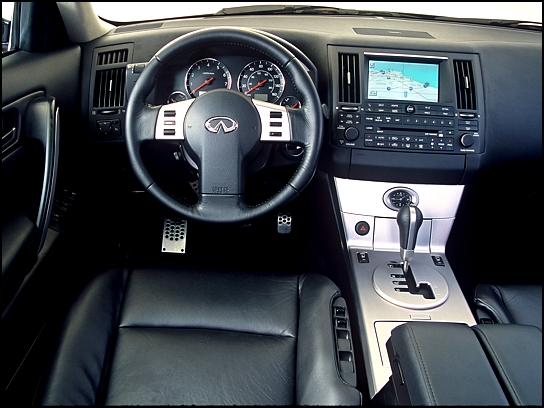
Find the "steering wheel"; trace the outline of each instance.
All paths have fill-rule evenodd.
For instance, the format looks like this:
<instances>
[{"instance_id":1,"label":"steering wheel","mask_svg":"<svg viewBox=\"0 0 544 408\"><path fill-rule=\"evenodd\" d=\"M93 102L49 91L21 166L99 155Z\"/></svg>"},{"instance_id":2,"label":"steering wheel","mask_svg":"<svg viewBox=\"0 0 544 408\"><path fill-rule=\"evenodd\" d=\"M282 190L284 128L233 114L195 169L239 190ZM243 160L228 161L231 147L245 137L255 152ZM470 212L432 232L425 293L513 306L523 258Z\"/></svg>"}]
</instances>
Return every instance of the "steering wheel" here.
<instances>
[{"instance_id":1,"label":"steering wheel","mask_svg":"<svg viewBox=\"0 0 544 408\"><path fill-rule=\"evenodd\" d=\"M290 51L267 35L256 30L225 27L201 29L182 36L168 43L153 56L141 74L134 87L127 104L126 142L130 162L138 179L147 191L168 208L182 216L204 222L219 223L239 223L246 222L279 208L293 199L308 185L316 170L322 141L323 121L320 100L314 85L303 65ZM199 49L204 49L212 45L231 45L259 51L281 68L289 77L300 93L302 108L294 109L250 98L241 92L228 89L216 89L202 94L194 99L161 106L150 106L146 102L163 68L180 56ZM197 202L193 205L186 205L176 200L158 185L144 165L141 152L147 141L175 140L181 143L198 167L200 183ZM303 148L304 155L292 178L277 194L261 204L250 206L245 202L245 183L248 167L257 157L264 143L293 143Z\"/></svg>"}]
</instances>

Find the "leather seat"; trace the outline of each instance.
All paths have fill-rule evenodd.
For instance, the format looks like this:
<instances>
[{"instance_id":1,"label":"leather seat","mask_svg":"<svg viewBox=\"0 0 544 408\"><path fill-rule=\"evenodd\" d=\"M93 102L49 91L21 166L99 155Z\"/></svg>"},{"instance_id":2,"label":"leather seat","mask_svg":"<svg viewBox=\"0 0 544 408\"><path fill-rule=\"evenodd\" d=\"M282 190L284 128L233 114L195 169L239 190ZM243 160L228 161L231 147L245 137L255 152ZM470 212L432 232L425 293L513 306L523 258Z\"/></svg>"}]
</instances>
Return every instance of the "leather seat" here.
<instances>
[{"instance_id":1,"label":"leather seat","mask_svg":"<svg viewBox=\"0 0 544 408\"><path fill-rule=\"evenodd\" d=\"M529 325L535 326L542 330L542 285L497 285L481 284L476 287L474 300L478 319L483 322L503 323Z\"/></svg>"},{"instance_id":2,"label":"leather seat","mask_svg":"<svg viewBox=\"0 0 544 408\"><path fill-rule=\"evenodd\" d=\"M295 276L174 269L109 270L95 277L80 295L67 316L53 360L37 400L45 405L283 405L303 404L316 405L362 405L361 393L343 381L339 373L333 329L332 302L341 295L335 284L323 275L311 274Z\"/></svg>"}]
</instances>

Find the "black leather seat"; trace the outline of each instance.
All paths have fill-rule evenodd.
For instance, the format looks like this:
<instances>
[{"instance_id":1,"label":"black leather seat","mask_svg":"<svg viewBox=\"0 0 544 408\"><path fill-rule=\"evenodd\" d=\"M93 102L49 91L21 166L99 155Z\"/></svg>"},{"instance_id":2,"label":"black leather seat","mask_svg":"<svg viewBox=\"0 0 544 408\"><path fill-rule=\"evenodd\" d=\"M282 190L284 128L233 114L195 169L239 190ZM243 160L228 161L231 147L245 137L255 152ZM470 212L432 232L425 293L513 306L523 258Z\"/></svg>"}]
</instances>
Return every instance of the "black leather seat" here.
<instances>
[{"instance_id":1,"label":"black leather seat","mask_svg":"<svg viewBox=\"0 0 544 408\"><path fill-rule=\"evenodd\" d=\"M479 284L475 290L475 304L477 316L479 320L484 322L489 320L494 323L504 323L528 325L536 326L542 330L542 285L499 285Z\"/></svg>"},{"instance_id":2,"label":"black leather seat","mask_svg":"<svg viewBox=\"0 0 544 408\"><path fill-rule=\"evenodd\" d=\"M361 405L361 393L342 380L338 370L331 312L333 300L340 295L338 288L325 276L314 274L296 276L255 274L239 272L185 271L162 269L110 270L96 277L84 290L70 311L64 324L56 353L37 400L46 405L271 405L307 404L312 405Z\"/></svg>"}]
</instances>

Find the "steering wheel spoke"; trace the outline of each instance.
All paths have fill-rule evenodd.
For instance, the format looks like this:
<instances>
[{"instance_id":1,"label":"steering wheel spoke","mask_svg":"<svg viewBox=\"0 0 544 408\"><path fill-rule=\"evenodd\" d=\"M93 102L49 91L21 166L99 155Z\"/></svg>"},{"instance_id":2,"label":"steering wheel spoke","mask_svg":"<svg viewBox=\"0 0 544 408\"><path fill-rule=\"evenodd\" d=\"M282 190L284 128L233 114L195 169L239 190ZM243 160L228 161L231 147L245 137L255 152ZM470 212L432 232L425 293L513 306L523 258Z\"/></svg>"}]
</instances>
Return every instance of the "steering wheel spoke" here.
<instances>
[{"instance_id":1,"label":"steering wheel spoke","mask_svg":"<svg viewBox=\"0 0 544 408\"><path fill-rule=\"evenodd\" d=\"M193 99L183 101L161 106L156 123L154 135L155 139L170 140L184 140L184 131L183 126L185 117L189 108L194 101Z\"/></svg>"},{"instance_id":2,"label":"steering wheel spoke","mask_svg":"<svg viewBox=\"0 0 544 408\"><path fill-rule=\"evenodd\" d=\"M202 218L211 220L218 216L216 214L222 214L222 217L234 218L238 218L248 209L244 199L244 195L231 195L209 194L200 194L198 202L193 208Z\"/></svg>"},{"instance_id":3,"label":"steering wheel spoke","mask_svg":"<svg viewBox=\"0 0 544 408\"><path fill-rule=\"evenodd\" d=\"M245 193L245 185L246 177L244 165L238 146L230 144L227 144L216 147L207 145L201 150L199 160L199 189L201 194L216 195L222 196L227 195L239 195Z\"/></svg>"},{"instance_id":4,"label":"steering wheel spoke","mask_svg":"<svg viewBox=\"0 0 544 408\"><path fill-rule=\"evenodd\" d=\"M265 142L276 142L289 143L291 140L291 131L288 112L284 106L281 106L255 99L251 99L258 112L261 122L261 128L260 141Z\"/></svg>"}]
</instances>

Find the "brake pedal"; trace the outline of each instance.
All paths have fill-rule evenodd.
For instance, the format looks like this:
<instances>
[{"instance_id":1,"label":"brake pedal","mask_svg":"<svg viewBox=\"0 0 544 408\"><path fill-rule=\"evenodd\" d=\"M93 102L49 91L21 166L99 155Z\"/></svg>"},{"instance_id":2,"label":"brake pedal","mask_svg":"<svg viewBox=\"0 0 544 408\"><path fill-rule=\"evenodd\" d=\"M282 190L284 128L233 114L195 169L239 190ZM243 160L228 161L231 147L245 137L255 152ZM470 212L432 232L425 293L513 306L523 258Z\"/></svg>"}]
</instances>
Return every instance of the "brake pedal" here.
<instances>
[{"instance_id":1,"label":"brake pedal","mask_svg":"<svg viewBox=\"0 0 544 408\"><path fill-rule=\"evenodd\" d=\"M291 231L292 221L292 217L290 213L284 214L280 213L278 214L277 225L277 229L278 233L283 234L289 234Z\"/></svg>"},{"instance_id":2,"label":"brake pedal","mask_svg":"<svg viewBox=\"0 0 544 408\"><path fill-rule=\"evenodd\" d=\"M187 236L187 221L184 220L165 218L164 221L162 243L162 252L169 253L185 253Z\"/></svg>"}]
</instances>

